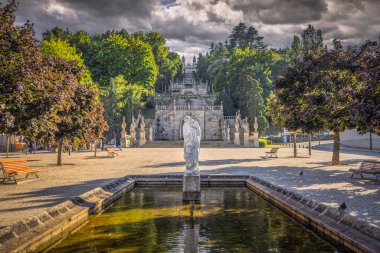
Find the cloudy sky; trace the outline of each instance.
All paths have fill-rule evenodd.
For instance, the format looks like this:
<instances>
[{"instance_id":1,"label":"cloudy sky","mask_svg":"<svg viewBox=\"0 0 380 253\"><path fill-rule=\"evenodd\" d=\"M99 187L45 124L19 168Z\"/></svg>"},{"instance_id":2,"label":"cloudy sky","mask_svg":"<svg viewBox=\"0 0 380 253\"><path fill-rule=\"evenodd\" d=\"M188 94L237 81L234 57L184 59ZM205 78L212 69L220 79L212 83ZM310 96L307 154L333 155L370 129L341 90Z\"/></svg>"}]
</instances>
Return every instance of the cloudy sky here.
<instances>
[{"instance_id":1,"label":"cloudy sky","mask_svg":"<svg viewBox=\"0 0 380 253\"><path fill-rule=\"evenodd\" d=\"M108 29L116 29L125 28L131 32L142 30L154 30L164 35L171 49L188 57L193 54L206 51L212 41L225 41L232 28L242 21L257 28L269 46L277 48L289 46L294 34L299 34L309 23L322 30L326 42L330 42L333 37L338 36L345 44L358 44L367 39L377 39L380 34L380 0L358 0L18 0L20 4L17 14L17 22L22 23L27 19L35 24L35 29L39 38L42 32L55 26L66 28L72 31L85 30L91 33L102 32ZM0 0L3 4L4 0Z\"/></svg>"}]
</instances>

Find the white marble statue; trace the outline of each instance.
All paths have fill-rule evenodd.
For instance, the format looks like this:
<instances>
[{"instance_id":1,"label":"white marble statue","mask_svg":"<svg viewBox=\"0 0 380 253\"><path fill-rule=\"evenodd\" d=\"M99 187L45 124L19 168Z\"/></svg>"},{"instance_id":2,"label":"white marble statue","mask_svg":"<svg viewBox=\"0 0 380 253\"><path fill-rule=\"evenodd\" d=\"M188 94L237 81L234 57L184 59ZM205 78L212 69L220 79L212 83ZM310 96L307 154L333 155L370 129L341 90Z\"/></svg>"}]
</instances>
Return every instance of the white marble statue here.
<instances>
[{"instance_id":1,"label":"white marble statue","mask_svg":"<svg viewBox=\"0 0 380 253\"><path fill-rule=\"evenodd\" d=\"M189 175L196 176L200 174L198 164L198 159L200 147L201 131L199 123L187 115L184 119L183 131L184 141L184 158L186 162L186 166L185 175Z\"/></svg>"}]
</instances>

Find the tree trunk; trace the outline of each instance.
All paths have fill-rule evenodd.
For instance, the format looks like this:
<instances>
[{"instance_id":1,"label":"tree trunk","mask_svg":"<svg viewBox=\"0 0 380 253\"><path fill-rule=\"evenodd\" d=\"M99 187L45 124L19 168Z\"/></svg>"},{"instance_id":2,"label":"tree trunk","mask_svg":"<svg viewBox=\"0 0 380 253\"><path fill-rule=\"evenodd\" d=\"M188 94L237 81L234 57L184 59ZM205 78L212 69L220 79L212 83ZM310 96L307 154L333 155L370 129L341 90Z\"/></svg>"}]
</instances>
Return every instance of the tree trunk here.
<instances>
[{"instance_id":1,"label":"tree trunk","mask_svg":"<svg viewBox=\"0 0 380 253\"><path fill-rule=\"evenodd\" d=\"M339 156L340 152L340 133L334 131L334 135L333 152L332 161L332 165L338 165L340 164L340 160Z\"/></svg>"},{"instance_id":2,"label":"tree trunk","mask_svg":"<svg viewBox=\"0 0 380 253\"><path fill-rule=\"evenodd\" d=\"M94 142L94 157L96 157L97 153L97 145L96 147L97 142L95 140Z\"/></svg>"},{"instance_id":3,"label":"tree trunk","mask_svg":"<svg viewBox=\"0 0 380 253\"><path fill-rule=\"evenodd\" d=\"M294 132L293 135L293 144L294 158L298 157L297 156L297 152L296 139L296 132Z\"/></svg>"},{"instance_id":4,"label":"tree trunk","mask_svg":"<svg viewBox=\"0 0 380 253\"><path fill-rule=\"evenodd\" d=\"M8 159L9 153L9 135L7 135L6 138L6 156Z\"/></svg>"},{"instance_id":5,"label":"tree trunk","mask_svg":"<svg viewBox=\"0 0 380 253\"><path fill-rule=\"evenodd\" d=\"M311 156L311 134L309 134L308 137L308 145L309 147L308 146L309 150L309 156Z\"/></svg>"},{"instance_id":6,"label":"tree trunk","mask_svg":"<svg viewBox=\"0 0 380 253\"><path fill-rule=\"evenodd\" d=\"M62 164L62 155L63 141L59 141L58 148L57 164L57 166L61 166Z\"/></svg>"}]
</instances>

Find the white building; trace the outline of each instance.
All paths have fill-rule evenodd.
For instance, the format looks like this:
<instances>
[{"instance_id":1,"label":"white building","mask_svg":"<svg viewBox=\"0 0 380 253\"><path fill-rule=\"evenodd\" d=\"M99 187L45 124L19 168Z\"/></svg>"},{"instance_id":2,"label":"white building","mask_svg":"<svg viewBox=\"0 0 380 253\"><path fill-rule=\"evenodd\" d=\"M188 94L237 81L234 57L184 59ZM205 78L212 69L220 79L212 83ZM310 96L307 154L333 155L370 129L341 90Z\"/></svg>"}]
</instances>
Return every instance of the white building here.
<instances>
[{"instance_id":1,"label":"white building","mask_svg":"<svg viewBox=\"0 0 380 253\"><path fill-rule=\"evenodd\" d=\"M370 134L367 134L361 135L355 130L347 130L342 133L341 134L340 139L341 137L341 144L347 146L351 147L364 148L369 149L370 147ZM375 134L372 134L372 145L373 149L375 149L380 150L380 136Z\"/></svg>"}]
</instances>

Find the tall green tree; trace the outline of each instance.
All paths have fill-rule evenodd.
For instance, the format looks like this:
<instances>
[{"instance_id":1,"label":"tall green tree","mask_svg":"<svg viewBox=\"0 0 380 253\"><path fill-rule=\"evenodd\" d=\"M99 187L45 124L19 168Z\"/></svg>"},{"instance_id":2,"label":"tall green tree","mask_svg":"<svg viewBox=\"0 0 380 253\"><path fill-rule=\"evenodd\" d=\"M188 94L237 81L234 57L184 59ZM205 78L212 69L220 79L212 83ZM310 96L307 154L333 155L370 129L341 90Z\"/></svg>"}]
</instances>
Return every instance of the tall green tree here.
<instances>
[{"instance_id":1,"label":"tall green tree","mask_svg":"<svg viewBox=\"0 0 380 253\"><path fill-rule=\"evenodd\" d=\"M156 89L163 92L164 88L177 73L181 69L182 65L179 55L170 51L166 44L166 39L160 34L156 32L149 32L145 33L141 32L136 32L133 36L147 43L151 46L152 50L155 60L156 64L158 67L158 75L156 83Z\"/></svg>"},{"instance_id":2,"label":"tall green tree","mask_svg":"<svg viewBox=\"0 0 380 253\"><path fill-rule=\"evenodd\" d=\"M303 50L305 53L310 52L314 52L319 51L324 49L323 39L322 32L320 29L316 29L311 25L309 23L308 28L303 31L301 35L302 41L302 46Z\"/></svg>"},{"instance_id":3,"label":"tall green tree","mask_svg":"<svg viewBox=\"0 0 380 253\"><path fill-rule=\"evenodd\" d=\"M245 47L253 48L261 50L263 50L268 46L266 45L265 45L263 41L264 37L259 35L258 30L252 26L250 26L247 30L245 34Z\"/></svg>"},{"instance_id":4,"label":"tall green tree","mask_svg":"<svg viewBox=\"0 0 380 253\"><path fill-rule=\"evenodd\" d=\"M245 23L241 22L238 25L233 28L231 33L229 37L229 49L232 50L239 48L244 49L246 46L246 33L247 27Z\"/></svg>"},{"instance_id":5,"label":"tall green tree","mask_svg":"<svg viewBox=\"0 0 380 253\"><path fill-rule=\"evenodd\" d=\"M121 129L122 117L125 116L128 124L130 123L130 120L133 114L134 109L141 107L143 103L142 98L144 94L144 89L141 87L127 82L122 75L120 75L114 78L111 78L109 86L105 90L102 100L105 108L105 116L107 121L109 125L109 130L112 134L112 136L117 138L118 134Z\"/></svg>"},{"instance_id":6,"label":"tall green tree","mask_svg":"<svg viewBox=\"0 0 380 253\"><path fill-rule=\"evenodd\" d=\"M68 29L64 29L56 26L51 29L46 31L42 33L42 39L48 41L53 40L70 41L72 38L73 34Z\"/></svg>"},{"instance_id":7,"label":"tall green tree","mask_svg":"<svg viewBox=\"0 0 380 253\"><path fill-rule=\"evenodd\" d=\"M44 40L42 43L42 54L45 56L49 55L56 56L60 58L69 61L75 61L78 67L82 68L83 74L82 78L80 81L81 84L93 84L91 73L87 67L85 66L84 61L82 57L82 53L78 52L75 46L71 46L68 42L59 39L55 40L54 38L49 40Z\"/></svg>"},{"instance_id":8,"label":"tall green tree","mask_svg":"<svg viewBox=\"0 0 380 253\"><path fill-rule=\"evenodd\" d=\"M248 75L247 75L242 78L242 84L239 88L239 93L245 103L241 108L245 105L250 126L252 127L255 121L254 122L255 116L258 120L259 130L258 128L260 134L264 134L266 129L268 128L268 122L266 118L264 100L262 94L263 94L263 90L260 86L259 82Z\"/></svg>"},{"instance_id":9,"label":"tall green tree","mask_svg":"<svg viewBox=\"0 0 380 253\"><path fill-rule=\"evenodd\" d=\"M134 37L127 39L121 35L117 34L118 35L111 35L105 39L95 43L92 49L94 56L89 63L89 67L93 74L93 78L103 86L107 86L111 77L122 75L129 82L144 88L147 94L151 94L158 75L158 69L150 46L146 43Z\"/></svg>"}]
</instances>

